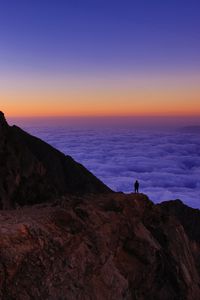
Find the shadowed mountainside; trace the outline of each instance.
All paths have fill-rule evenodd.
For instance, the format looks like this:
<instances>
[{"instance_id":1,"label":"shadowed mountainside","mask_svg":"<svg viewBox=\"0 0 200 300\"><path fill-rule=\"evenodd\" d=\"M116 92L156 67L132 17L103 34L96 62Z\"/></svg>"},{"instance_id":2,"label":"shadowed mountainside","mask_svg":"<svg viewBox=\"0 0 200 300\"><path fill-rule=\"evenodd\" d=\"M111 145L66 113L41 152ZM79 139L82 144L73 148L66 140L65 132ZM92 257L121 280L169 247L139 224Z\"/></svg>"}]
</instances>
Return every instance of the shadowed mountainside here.
<instances>
[{"instance_id":1,"label":"shadowed mountainside","mask_svg":"<svg viewBox=\"0 0 200 300\"><path fill-rule=\"evenodd\" d=\"M17 204L21 205L38 203L43 202L68 193L80 193L78 194L111 192L111 190L84 167L80 164L74 161L70 156L66 156L46 143L39 139L28 134L16 126L9 127L2 112L0 112L0 198L0 208L6 209L13 207Z\"/></svg>"}]
</instances>

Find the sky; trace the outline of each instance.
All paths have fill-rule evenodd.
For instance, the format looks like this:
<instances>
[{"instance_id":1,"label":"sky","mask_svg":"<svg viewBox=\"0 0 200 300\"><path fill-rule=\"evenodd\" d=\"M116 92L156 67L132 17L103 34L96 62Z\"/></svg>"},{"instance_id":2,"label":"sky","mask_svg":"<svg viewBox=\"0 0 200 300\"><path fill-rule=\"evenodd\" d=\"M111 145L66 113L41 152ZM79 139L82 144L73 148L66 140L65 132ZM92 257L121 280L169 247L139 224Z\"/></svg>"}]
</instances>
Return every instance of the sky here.
<instances>
[{"instance_id":1,"label":"sky","mask_svg":"<svg viewBox=\"0 0 200 300\"><path fill-rule=\"evenodd\" d=\"M200 116L200 20L199 16L200 2L196 0L185 1L174 0L164 1L148 0L132 1L126 0L120 1L88 0L82 1L72 0L39 0L1 0L0 5L0 108L9 116L114 116L120 115L131 116L159 116L163 115L174 116Z\"/></svg>"}]
</instances>

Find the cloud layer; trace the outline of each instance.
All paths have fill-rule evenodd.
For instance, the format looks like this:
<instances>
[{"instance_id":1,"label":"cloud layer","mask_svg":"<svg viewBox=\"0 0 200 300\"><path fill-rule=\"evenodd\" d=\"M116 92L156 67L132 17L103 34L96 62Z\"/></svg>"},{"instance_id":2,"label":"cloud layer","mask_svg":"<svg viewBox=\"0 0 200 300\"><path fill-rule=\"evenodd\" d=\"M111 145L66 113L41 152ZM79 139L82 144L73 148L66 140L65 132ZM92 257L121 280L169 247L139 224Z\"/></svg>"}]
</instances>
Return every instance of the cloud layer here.
<instances>
[{"instance_id":1,"label":"cloud layer","mask_svg":"<svg viewBox=\"0 0 200 300\"><path fill-rule=\"evenodd\" d=\"M109 186L113 189L117 191L129 192L133 191L133 183L137 178L140 183L140 191L147 194L154 202L158 202L171 199L181 199L187 204L191 206L200 208L200 133L194 130L189 132L184 130L160 130L156 129L142 130L131 128L122 128L124 129L106 127L102 128L82 128L78 126L59 126L37 126L26 127L25 129L43 139L66 154L70 155L85 166Z\"/></svg>"}]
</instances>

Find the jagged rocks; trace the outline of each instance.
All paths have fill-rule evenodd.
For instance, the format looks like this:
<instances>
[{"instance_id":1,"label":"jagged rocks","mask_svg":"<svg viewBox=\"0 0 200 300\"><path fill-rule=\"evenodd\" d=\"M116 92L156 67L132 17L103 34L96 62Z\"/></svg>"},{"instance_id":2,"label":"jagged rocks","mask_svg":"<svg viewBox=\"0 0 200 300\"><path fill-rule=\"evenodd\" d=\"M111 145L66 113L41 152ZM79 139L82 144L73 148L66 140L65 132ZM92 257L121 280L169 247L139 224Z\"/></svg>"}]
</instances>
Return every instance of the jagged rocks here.
<instances>
[{"instance_id":1,"label":"jagged rocks","mask_svg":"<svg viewBox=\"0 0 200 300\"><path fill-rule=\"evenodd\" d=\"M1 211L0 216L0 299L5 300L61 300L90 300L147 300L192 300L200 298L200 277L198 267L200 244L195 240L197 253L192 246L193 242L178 219L164 211L162 207L154 204L145 196L141 194L124 195L121 193L84 196L70 196L66 199L52 204L42 204L11 211ZM112 209L120 206L120 210ZM115 200L116 205L112 206Z\"/></svg>"}]
</instances>

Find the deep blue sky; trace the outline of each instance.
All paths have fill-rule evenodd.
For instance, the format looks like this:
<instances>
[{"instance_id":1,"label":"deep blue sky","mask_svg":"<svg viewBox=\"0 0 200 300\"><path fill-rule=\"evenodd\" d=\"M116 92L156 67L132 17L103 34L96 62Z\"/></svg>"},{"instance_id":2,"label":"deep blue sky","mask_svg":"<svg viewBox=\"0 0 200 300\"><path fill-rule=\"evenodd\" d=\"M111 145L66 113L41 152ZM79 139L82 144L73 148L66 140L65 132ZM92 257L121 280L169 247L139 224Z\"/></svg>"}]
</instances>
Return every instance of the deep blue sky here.
<instances>
[{"instance_id":1,"label":"deep blue sky","mask_svg":"<svg viewBox=\"0 0 200 300\"><path fill-rule=\"evenodd\" d=\"M188 1L170 0L166 1L154 0L126 1L82 0L78 1L74 0L47 0L22 0L1 0L0 5L0 60L1 72L7 71L13 72L18 71L65 72L100 72L134 72L140 70L156 69L160 70L192 70L199 71L200 65L200 1Z\"/></svg>"}]
</instances>

